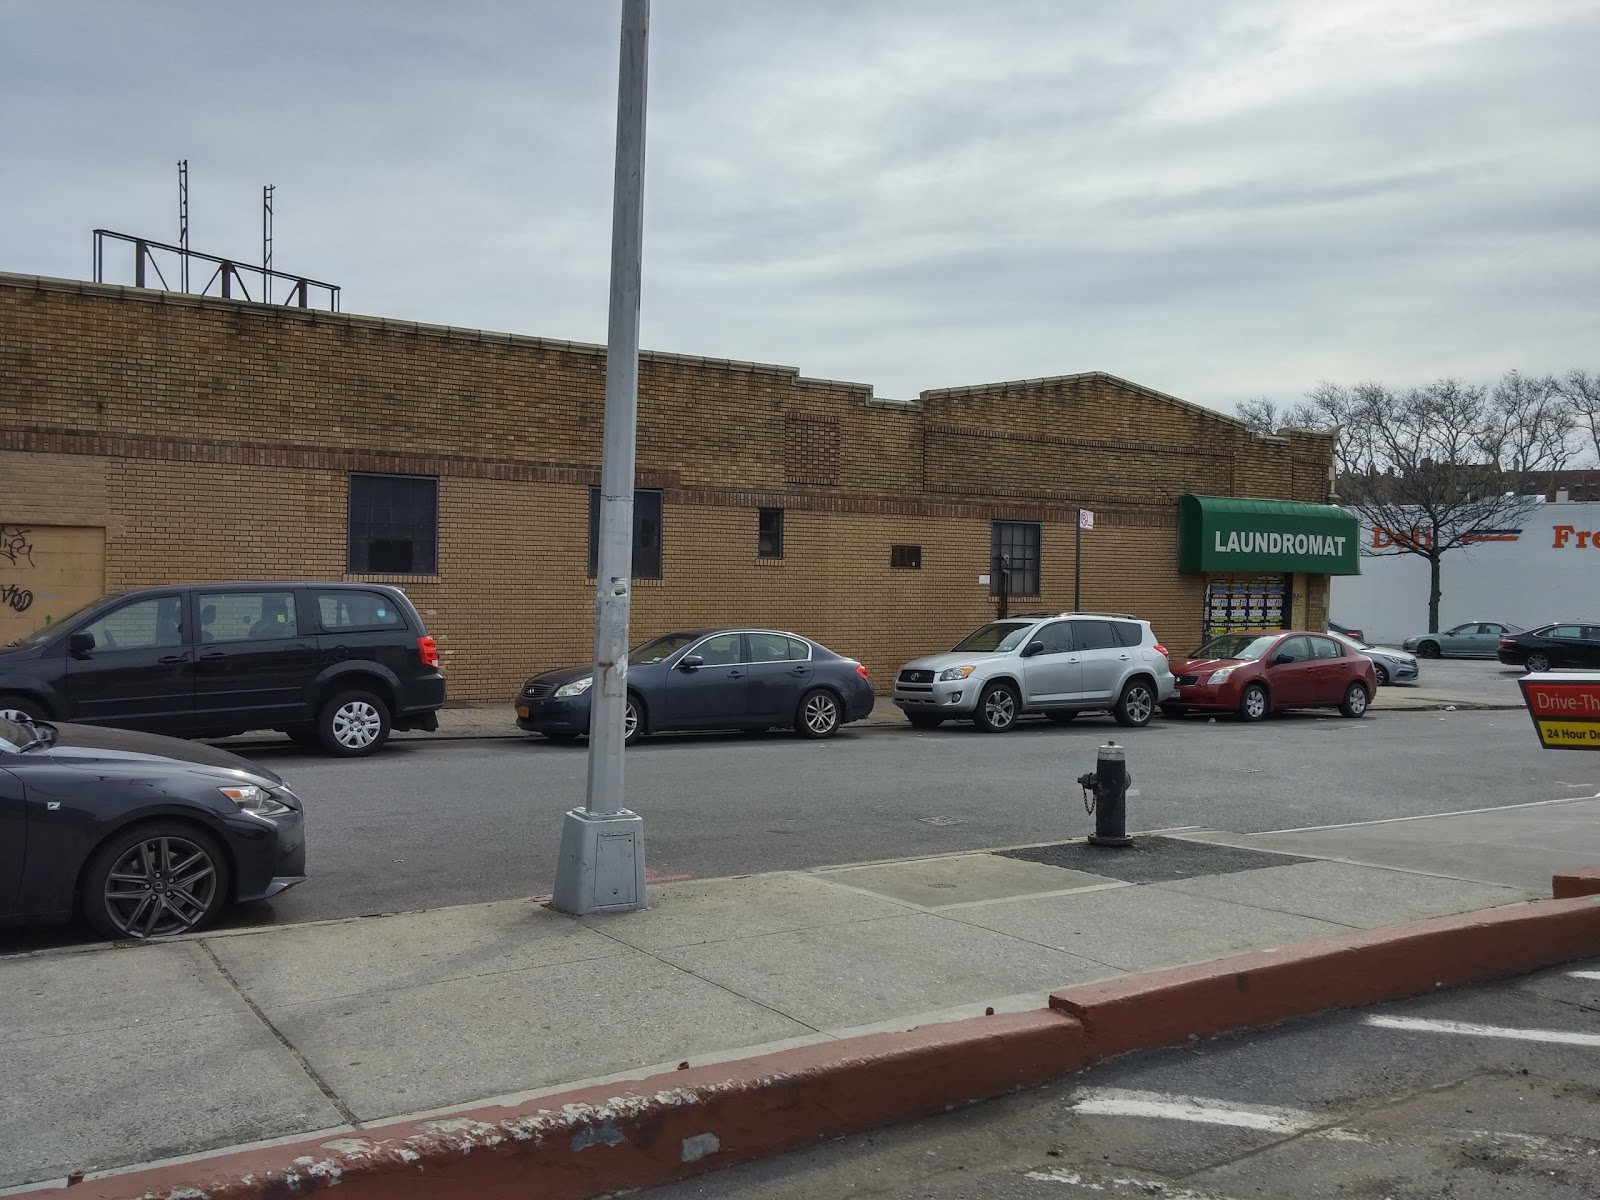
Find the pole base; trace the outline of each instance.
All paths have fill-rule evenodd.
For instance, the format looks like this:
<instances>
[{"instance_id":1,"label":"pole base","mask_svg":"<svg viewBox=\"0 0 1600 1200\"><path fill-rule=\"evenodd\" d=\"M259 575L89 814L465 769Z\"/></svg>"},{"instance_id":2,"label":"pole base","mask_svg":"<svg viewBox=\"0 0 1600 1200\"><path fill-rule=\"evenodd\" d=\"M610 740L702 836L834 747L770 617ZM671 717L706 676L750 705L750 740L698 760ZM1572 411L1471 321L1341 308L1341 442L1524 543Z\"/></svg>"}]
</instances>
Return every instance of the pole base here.
<instances>
[{"instance_id":1,"label":"pole base","mask_svg":"<svg viewBox=\"0 0 1600 1200\"><path fill-rule=\"evenodd\" d=\"M1094 834L1089 834L1086 839L1089 844L1107 847L1130 847L1134 844L1134 840L1131 836L1111 837Z\"/></svg>"},{"instance_id":2,"label":"pole base","mask_svg":"<svg viewBox=\"0 0 1600 1200\"><path fill-rule=\"evenodd\" d=\"M598 816L585 809L573 809L565 813L552 907L571 916L591 913L640 911L646 908L644 837L642 817L628 810Z\"/></svg>"}]
</instances>

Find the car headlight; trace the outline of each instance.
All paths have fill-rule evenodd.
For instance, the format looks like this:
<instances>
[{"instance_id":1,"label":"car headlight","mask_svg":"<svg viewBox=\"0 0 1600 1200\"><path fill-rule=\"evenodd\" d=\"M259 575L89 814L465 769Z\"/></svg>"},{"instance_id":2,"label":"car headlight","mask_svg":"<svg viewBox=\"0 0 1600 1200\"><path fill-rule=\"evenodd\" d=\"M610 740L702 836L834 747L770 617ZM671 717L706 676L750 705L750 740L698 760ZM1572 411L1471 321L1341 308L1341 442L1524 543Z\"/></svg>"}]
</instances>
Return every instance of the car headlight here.
<instances>
[{"instance_id":1,"label":"car headlight","mask_svg":"<svg viewBox=\"0 0 1600 1200\"><path fill-rule=\"evenodd\" d=\"M226 786L219 788L220 792L235 803L240 810L264 817L274 816L291 811L288 807L275 798L268 790L253 784Z\"/></svg>"},{"instance_id":2,"label":"car headlight","mask_svg":"<svg viewBox=\"0 0 1600 1200\"><path fill-rule=\"evenodd\" d=\"M1224 682L1231 674L1235 668L1229 667L1219 669L1212 673L1207 680L1207 685L1215 685Z\"/></svg>"},{"instance_id":3,"label":"car headlight","mask_svg":"<svg viewBox=\"0 0 1600 1200\"><path fill-rule=\"evenodd\" d=\"M556 689L554 696L558 698L567 698L585 694L592 686L592 676L586 676L568 683Z\"/></svg>"},{"instance_id":4,"label":"car headlight","mask_svg":"<svg viewBox=\"0 0 1600 1200\"><path fill-rule=\"evenodd\" d=\"M938 678L940 682L967 679L976 667L969 665L945 669L939 673Z\"/></svg>"}]
</instances>

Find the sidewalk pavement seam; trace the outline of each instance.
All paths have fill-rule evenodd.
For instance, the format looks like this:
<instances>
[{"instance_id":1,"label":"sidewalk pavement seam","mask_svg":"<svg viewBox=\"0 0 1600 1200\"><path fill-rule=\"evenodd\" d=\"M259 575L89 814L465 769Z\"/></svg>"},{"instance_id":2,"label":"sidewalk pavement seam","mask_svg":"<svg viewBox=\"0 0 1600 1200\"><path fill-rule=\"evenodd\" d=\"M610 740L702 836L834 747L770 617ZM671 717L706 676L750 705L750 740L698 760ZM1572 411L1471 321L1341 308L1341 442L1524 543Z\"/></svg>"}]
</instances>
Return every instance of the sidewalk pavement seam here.
<instances>
[{"instance_id":1,"label":"sidewalk pavement seam","mask_svg":"<svg viewBox=\"0 0 1600 1200\"><path fill-rule=\"evenodd\" d=\"M639 953L653 959L668 969L701 981L740 1000L753 1005L831 1040L838 1040L812 1024L756 998L742 993L685 966L669 961L654 951L629 944L600 928L595 928L601 935L616 942L627 950ZM868 920L890 920L899 918L871 918ZM841 922L838 924L857 924L863 922ZM728 943L745 939L725 939ZM751 936L769 936L763 934Z\"/></svg>"},{"instance_id":2,"label":"sidewalk pavement seam","mask_svg":"<svg viewBox=\"0 0 1600 1200\"><path fill-rule=\"evenodd\" d=\"M1337 829L1358 828L1379 825L1513 810L1527 808L1578 803L1600 799L1600 793L1588 796L1563 797L1545 800L1423 814L1312 826L1256 831L1245 836L1315 832Z\"/></svg>"},{"instance_id":3,"label":"sidewalk pavement seam","mask_svg":"<svg viewBox=\"0 0 1600 1200\"><path fill-rule=\"evenodd\" d=\"M899 905L917 913L936 916L949 911L991 906L1025 900L1036 900L1089 892L1116 889L1135 885L1127 881L1113 880L1103 883L1008 896L1002 896L935 906L923 905L887 894L826 877L827 873L839 869L829 868L825 870L794 872L827 886ZM896 863L910 861L933 861L946 858L975 857L992 853L988 851L979 851L937 856L926 860L892 860ZM1058 843L1043 843L1052 846Z\"/></svg>"},{"instance_id":4,"label":"sidewalk pavement seam","mask_svg":"<svg viewBox=\"0 0 1600 1200\"><path fill-rule=\"evenodd\" d=\"M299 1067L346 1122L352 1126L360 1127L362 1122L343 1100L325 1081L301 1052L277 1027L241 986L204 939L198 943L216 969L254 1015L281 1045L292 1055Z\"/></svg>"}]
</instances>

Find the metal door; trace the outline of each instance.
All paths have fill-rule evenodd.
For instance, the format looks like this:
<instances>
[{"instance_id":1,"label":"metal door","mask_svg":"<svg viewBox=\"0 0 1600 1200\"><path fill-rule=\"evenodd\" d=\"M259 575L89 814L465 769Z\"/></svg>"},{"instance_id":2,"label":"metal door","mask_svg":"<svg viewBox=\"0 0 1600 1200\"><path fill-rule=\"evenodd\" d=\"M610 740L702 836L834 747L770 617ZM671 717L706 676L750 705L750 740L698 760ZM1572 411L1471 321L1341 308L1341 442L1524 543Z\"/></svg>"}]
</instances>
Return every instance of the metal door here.
<instances>
[{"instance_id":1,"label":"metal door","mask_svg":"<svg viewBox=\"0 0 1600 1200\"><path fill-rule=\"evenodd\" d=\"M1081 697L1083 671L1073 638L1073 622L1056 621L1038 630L1030 643L1042 643L1042 652L1022 659L1022 670L1026 705L1030 706L1075 701Z\"/></svg>"}]
</instances>

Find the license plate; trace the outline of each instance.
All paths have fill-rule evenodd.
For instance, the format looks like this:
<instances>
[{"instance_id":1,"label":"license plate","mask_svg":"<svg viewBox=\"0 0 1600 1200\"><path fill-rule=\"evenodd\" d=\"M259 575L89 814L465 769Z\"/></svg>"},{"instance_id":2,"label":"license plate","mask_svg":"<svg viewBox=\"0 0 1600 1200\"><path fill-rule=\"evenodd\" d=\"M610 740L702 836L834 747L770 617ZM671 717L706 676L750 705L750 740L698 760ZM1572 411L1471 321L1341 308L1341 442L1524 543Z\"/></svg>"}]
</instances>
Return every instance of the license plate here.
<instances>
[{"instance_id":1,"label":"license plate","mask_svg":"<svg viewBox=\"0 0 1600 1200\"><path fill-rule=\"evenodd\" d=\"M529 708L522 706L518 706L516 710L518 717L526 719L530 714Z\"/></svg>"}]
</instances>

